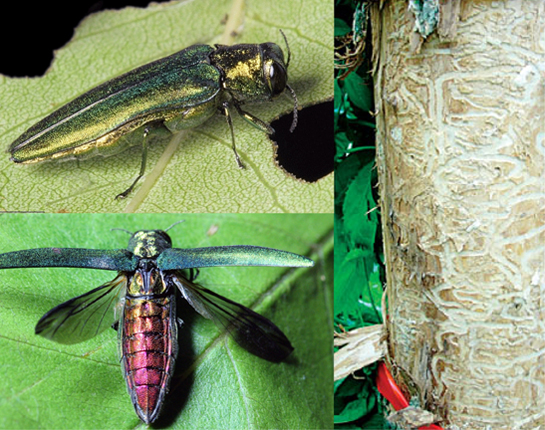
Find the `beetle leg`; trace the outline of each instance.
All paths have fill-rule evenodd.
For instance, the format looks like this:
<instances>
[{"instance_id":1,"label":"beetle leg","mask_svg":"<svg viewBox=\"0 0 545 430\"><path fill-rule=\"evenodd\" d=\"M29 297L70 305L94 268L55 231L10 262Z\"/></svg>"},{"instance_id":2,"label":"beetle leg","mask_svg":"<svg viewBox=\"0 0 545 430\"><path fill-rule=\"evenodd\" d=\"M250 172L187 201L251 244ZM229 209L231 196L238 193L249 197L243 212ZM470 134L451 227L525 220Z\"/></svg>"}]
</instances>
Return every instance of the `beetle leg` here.
<instances>
[{"instance_id":1,"label":"beetle leg","mask_svg":"<svg viewBox=\"0 0 545 430\"><path fill-rule=\"evenodd\" d=\"M192 282L194 282L199 275L200 272L198 268L193 268L189 269L189 280Z\"/></svg>"},{"instance_id":2,"label":"beetle leg","mask_svg":"<svg viewBox=\"0 0 545 430\"><path fill-rule=\"evenodd\" d=\"M233 103L236 109L240 116L253 126L266 133L270 135L274 134L275 130L268 124L255 116L241 109L237 103Z\"/></svg>"},{"instance_id":3,"label":"beetle leg","mask_svg":"<svg viewBox=\"0 0 545 430\"><path fill-rule=\"evenodd\" d=\"M234 152L236 159L239 168L245 168L245 167L241 161L236 149L234 132L233 128L232 119L231 115L229 111L229 103L227 102L223 102L222 104L224 115L225 115L231 132L232 142L232 148Z\"/></svg>"},{"instance_id":4,"label":"beetle leg","mask_svg":"<svg viewBox=\"0 0 545 430\"><path fill-rule=\"evenodd\" d=\"M133 182L130 187L123 192L117 195L115 199L123 199L127 197L132 191L137 183L143 176L145 172L147 157L147 137L149 133L149 129L147 126L144 130L144 135L142 145L142 158L140 171L137 177Z\"/></svg>"}]
</instances>

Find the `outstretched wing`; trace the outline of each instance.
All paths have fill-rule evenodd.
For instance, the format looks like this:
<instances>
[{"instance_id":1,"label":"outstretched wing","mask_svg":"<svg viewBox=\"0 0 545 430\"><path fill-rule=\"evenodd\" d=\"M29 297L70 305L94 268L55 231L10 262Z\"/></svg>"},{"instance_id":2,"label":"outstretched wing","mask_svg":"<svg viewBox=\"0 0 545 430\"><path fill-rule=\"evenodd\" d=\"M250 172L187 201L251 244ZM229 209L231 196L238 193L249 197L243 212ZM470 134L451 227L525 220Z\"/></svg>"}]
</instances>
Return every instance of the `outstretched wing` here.
<instances>
[{"instance_id":1,"label":"outstretched wing","mask_svg":"<svg viewBox=\"0 0 545 430\"><path fill-rule=\"evenodd\" d=\"M116 320L114 309L126 292L127 278L124 274L119 274L115 279L82 295L69 300L53 308L40 319L35 328L35 333L62 344L75 344L90 339L110 327Z\"/></svg>"},{"instance_id":2,"label":"outstretched wing","mask_svg":"<svg viewBox=\"0 0 545 430\"><path fill-rule=\"evenodd\" d=\"M221 327L226 329L241 346L254 354L269 361L278 362L284 360L293 350L291 343L281 330L271 321L248 308L228 299L186 279L180 271L170 275L173 282L179 289L184 297L198 313L207 318L212 320Z\"/></svg>"},{"instance_id":3,"label":"outstretched wing","mask_svg":"<svg viewBox=\"0 0 545 430\"><path fill-rule=\"evenodd\" d=\"M271 266L294 267L309 267L314 265L313 261L306 257L286 251L264 247L243 245L238 245L234 246L224 246L186 249L170 248L163 251L157 258L157 265L162 270L177 270L195 268L226 266Z\"/></svg>"},{"instance_id":4,"label":"outstretched wing","mask_svg":"<svg viewBox=\"0 0 545 430\"><path fill-rule=\"evenodd\" d=\"M73 248L40 248L17 251L0 254L0 269L17 268L52 267L86 268L95 269L121 271L134 271L138 265L138 258L126 249L108 250L104 250Z\"/></svg>"}]
</instances>

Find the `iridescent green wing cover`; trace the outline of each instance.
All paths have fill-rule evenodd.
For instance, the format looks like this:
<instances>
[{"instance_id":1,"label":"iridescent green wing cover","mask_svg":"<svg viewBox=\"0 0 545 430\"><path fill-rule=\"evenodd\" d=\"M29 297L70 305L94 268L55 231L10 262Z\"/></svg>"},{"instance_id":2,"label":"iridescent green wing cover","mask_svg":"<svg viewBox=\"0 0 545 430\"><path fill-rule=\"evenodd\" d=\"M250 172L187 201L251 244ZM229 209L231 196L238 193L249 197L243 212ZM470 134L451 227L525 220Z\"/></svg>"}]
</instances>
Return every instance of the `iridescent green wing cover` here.
<instances>
[{"instance_id":1,"label":"iridescent green wing cover","mask_svg":"<svg viewBox=\"0 0 545 430\"><path fill-rule=\"evenodd\" d=\"M285 251L269 248L254 246L239 245L241 246L226 246L186 249L170 248L163 251L157 258L157 265L160 270L176 270L196 268L223 266L273 266L296 267L309 267L314 265L313 261L306 257Z\"/></svg>"},{"instance_id":2,"label":"iridescent green wing cover","mask_svg":"<svg viewBox=\"0 0 545 430\"><path fill-rule=\"evenodd\" d=\"M0 269L17 268L46 267L84 268L120 271L134 271L138 264L138 258L128 251L124 249L112 250L103 250L72 248L41 248L37 249L23 250L0 254Z\"/></svg>"},{"instance_id":3,"label":"iridescent green wing cover","mask_svg":"<svg viewBox=\"0 0 545 430\"><path fill-rule=\"evenodd\" d=\"M102 84L94 88L65 105L30 128L12 143L9 150L14 161L19 162L45 157L81 146L109 134L125 134L151 121L159 119L169 119L189 107L200 105L213 98L220 89L220 80L219 71L208 63L208 54L215 49L206 45L195 45L165 58L152 62Z\"/></svg>"}]
</instances>

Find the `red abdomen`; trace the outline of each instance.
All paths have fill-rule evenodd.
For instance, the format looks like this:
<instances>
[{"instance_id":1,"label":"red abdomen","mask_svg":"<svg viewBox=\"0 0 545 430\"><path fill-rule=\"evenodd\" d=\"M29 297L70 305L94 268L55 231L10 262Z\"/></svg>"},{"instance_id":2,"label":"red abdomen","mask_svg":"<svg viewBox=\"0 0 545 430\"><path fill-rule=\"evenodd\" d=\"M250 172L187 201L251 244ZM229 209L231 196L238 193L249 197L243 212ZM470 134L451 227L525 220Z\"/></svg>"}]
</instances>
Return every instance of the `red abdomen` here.
<instances>
[{"instance_id":1,"label":"red abdomen","mask_svg":"<svg viewBox=\"0 0 545 430\"><path fill-rule=\"evenodd\" d=\"M125 374L128 390L137 413L142 420L147 423L153 422L159 414L169 383L174 367L177 350L177 329L175 315L175 300L174 295L153 299L126 298L123 312L121 338L121 359Z\"/></svg>"}]
</instances>

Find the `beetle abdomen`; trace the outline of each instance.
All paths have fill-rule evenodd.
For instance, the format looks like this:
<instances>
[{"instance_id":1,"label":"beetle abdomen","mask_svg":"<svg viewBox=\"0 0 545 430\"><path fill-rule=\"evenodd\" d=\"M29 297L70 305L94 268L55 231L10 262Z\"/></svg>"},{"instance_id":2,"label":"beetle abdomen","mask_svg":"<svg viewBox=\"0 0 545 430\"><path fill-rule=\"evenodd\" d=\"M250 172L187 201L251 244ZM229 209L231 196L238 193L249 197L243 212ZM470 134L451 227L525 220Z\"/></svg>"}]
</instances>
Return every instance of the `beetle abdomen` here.
<instances>
[{"instance_id":1,"label":"beetle abdomen","mask_svg":"<svg viewBox=\"0 0 545 430\"><path fill-rule=\"evenodd\" d=\"M208 63L208 56L215 48L205 45L195 45L172 55L145 65L102 84L81 95L49 115L28 129L10 145L11 160L17 163L34 163L57 158L82 158L88 153L97 149L108 153L107 147L113 144L121 137L150 122L168 120L183 114L185 110L197 107L211 101L215 104L217 96L220 91L220 72L213 66Z\"/></svg>"},{"instance_id":2,"label":"beetle abdomen","mask_svg":"<svg viewBox=\"0 0 545 430\"><path fill-rule=\"evenodd\" d=\"M153 299L126 298L125 302L121 337L122 359L128 390L137 413L144 422L149 423L155 421L161 409L173 370L177 351L177 330L175 316L175 301L174 296L169 296Z\"/></svg>"}]
</instances>

